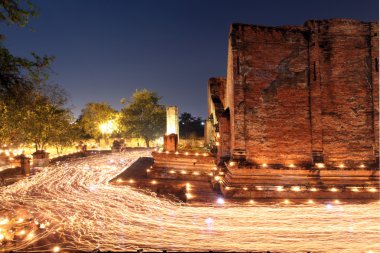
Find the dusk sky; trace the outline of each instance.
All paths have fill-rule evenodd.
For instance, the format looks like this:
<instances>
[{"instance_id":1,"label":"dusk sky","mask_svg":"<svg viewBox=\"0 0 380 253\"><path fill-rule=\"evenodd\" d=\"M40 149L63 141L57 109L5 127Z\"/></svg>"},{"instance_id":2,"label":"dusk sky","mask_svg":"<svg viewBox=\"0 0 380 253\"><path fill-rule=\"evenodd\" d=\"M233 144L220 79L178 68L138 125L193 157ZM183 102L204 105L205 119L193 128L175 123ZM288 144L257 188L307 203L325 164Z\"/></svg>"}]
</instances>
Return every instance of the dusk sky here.
<instances>
[{"instance_id":1,"label":"dusk sky","mask_svg":"<svg viewBox=\"0 0 380 253\"><path fill-rule=\"evenodd\" d=\"M34 31L13 26L6 28L4 32L7 38L5 44L15 55L28 56L32 52L56 56L53 69L56 73L54 80L66 89L70 95L74 113L78 115L83 106L89 102L108 102L116 109L121 109L120 98L129 98L136 89L146 88L156 92L163 97L161 103L167 105L178 105L180 112L189 112L196 116L207 117L207 80L212 76L226 76L228 30L231 23L244 23L273 26L286 25L301 25L308 19L351 18L366 21L378 20L378 0L337 1L329 0L309 1L303 0L221 1L202 0L198 1L169 1L73 0L50 1L46 0L33 0L40 12L39 18L32 19L29 25Z\"/></svg>"}]
</instances>

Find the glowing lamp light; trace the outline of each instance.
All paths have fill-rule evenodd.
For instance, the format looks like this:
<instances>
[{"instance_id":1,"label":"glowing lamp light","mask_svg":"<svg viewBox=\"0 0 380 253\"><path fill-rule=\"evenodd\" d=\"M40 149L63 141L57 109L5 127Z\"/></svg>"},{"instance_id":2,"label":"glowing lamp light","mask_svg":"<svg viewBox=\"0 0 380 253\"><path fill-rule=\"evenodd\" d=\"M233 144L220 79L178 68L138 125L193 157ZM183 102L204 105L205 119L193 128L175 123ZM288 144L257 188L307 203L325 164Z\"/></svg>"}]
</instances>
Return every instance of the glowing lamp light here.
<instances>
[{"instance_id":1,"label":"glowing lamp light","mask_svg":"<svg viewBox=\"0 0 380 253\"><path fill-rule=\"evenodd\" d=\"M170 170L169 172L170 174L174 174L176 172L174 170Z\"/></svg>"},{"instance_id":2,"label":"glowing lamp light","mask_svg":"<svg viewBox=\"0 0 380 253\"><path fill-rule=\"evenodd\" d=\"M282 186L277 186L276 189L278 191L283 191L284 189L284 187Z\"/></svg>"},{"instance_id":3,"label":"glowing lamp light","mask_svg":"<svg viewBox=\"0 0 380 253\"><path fill-rule=\"evenodd\" d=\"M0 241L2 241L5 237L3 234L0 234Z\"/></svg>"},{"instance_id":4,"label":"glowing lamp light","mask_svg":"<svg viewBox=\"0 0 380 253\"><path fill-rule=\"evenodd\" d=\"M293 186L292 185L291 190L297 192L301 191L301 187L297 186Z\"/></svg>"},{"instance_id":5,"label":"glowing lamp light","mask_svg":"<svg viewBox=\"0 0 380 253\"><path fill-rule=\"evenodd\" d=\"M291 202L287 199L285 199L284 202L284 204L289 204Z\"/></svg>"},{"instance_id":6,"label":"glowing lamp light","mask_svg":"<svg viewBox=\"0 0 380 253\"><path fill-rule=\"evenodd\" d=\"M340 202L337 198L336 200L334 200L335 205L336 204L340 204Z\"/></svg>"},{"instance_id":7,"label":"glowing lamp light","mask_svg":"<svg viewBox=\"0 0 380 253\"><path fill-rule=\"evenodd\" d=\"M249 200L250 205L251 204L254 204L255 203L254 200Z\"/></svg>"},{"instance_id":8,"label":"glowing lamp light","mask_svg":"<svg viewBox=\"0 0 380 253\"><path fill-rule=\"evenodd\" d=\"M310 199L310 201L309 199L307 203L310 204L314 204L314 201Z\"/></svg>"},{"instance_id":9,"label":"glowing lamp light","mask_svg":"<svg viewBox=\"0 0 380 253\"><path fill-rule=\"evenodd\" d=\"M345 166L344 164L340 164L339 167L340 168L342 169L346 167Z\"/></svg>"},{"instance_id":10,"label":"glowing lamp light","mask_svg":"<svg viewBox=\"0 0 380 253\"><path fill-rule=\"evenodd\" d=\"M187 172L183 170L182 169L181 174L187 174Z\"/></svg>"},{"instance_id":11,"label":"glowing lamp light","mask_svg":"<svg viewBox=\"0 0 380 253\"><path fill-rule=\"evenodd\" d=\"M34 238L34 233L29 233L26 238L28 240L30 240Z\"/></svg>"},{"instance_id":12,"label":"glowing lamp light","mask_svg":"<svg viewBox=\"0 0 380 253\"><path fill-rule=\"evenodd\" d=\"M9 220L8 218L3 218L5 219L0 220L0 225L4 225L8 224Z\"/></svg>"},{"instance_id":13,"label":"glowing lamp light","mask_svg":"<svg viewBox=\"0 0 380 253\"><path fill-rule=\"evenodd\" d=\"M218 176L216 176L214 177L215 181L219 181L220 179L220 177Z\"/></svg>"},{"instance_id":14,"label":"glowing lamp light","mask_svg":"<svg viewBox=\"0 0 380 253\"><path fill-rule=\"evenodd\" d=\"M323 163L316 163L316 165L315 163L316 167L320 169L325 168L325 164Z\"/></svg>"},{"instance_id":15,"label":"glowing lamp light","mask_svg":"<svg viewBox=\"0 0 380 253\"><path fill-rule=\"evenodd\" d=\"M55 246L53 249L53 252L59 252L60 251L60 247L59 246Z\"/></svg>"},{"instance_id":16,"label":"glowing lamp light","mask_svg":"<svg viewBox=\"0 0 380 253\"><path fill-rule=\"evenodd\" d=\"M134 183L135 182L132 178L131 180L130 178L129 183Z\"/></svg>"},{"instance_id":17,"label":"glowing lamp light","mask_svg":"<svg viewBox=\"0 0 380 253\"><path fill-rule=\"evenodd\" d=\"M20 223L21 223L25 220L23 218L19 218L17 222Z\"/></svg>"},{"instance_id":18,"label":"glowing lamp light","mask_svg":"<svg viewBox=\"0 0 380 253\"><path fill-rule=\"evenodd\" d=\"M260 191L264 189L260 186L256 186L256 189Z\"/></svg>"},{"instance_id":19,"label":"glowing lamp light","mask_svg":"<svg viewBox=\"0 0 380 253\"><path fill-rule=\"evenodd\" d=\"M217 203L221 205L225 203L225 200L224 199L220 197L220 198L217 199Z\"/></svg>"},{"instance_id":20,"label":"glowing lamp light","mask_svg":"<svg viewBox=\"0 0 380 253\"><path fill-rule=\"evenodd\" d=\"M338 189L334 187L329 190L332 192L337 192L338 190Z\"/></svg>"},{"instance_id":21,"label":"glowing lamp light","mask_svg":"<svg viewBox=\"0 0 380 253\"><path fill-rule=\"evenodd\" d=\"M378 191L374 188L371 188L367 191L372 192L376 192Z\"/></svg>"},{"instance_id":22,"label":"glowing lamp light","mask_svg":"<svg viewBox=\"0 0 380 253\"><path fill-rule=\"evenodd\" d=\"M358 167L363 168L365 168L365 166L366 165L362 164Z\"/></svg>"},{"instance_id":23,"label":"glowing lamp light","mask_svg":"<svg viewBox=\"0 0 380 253\"><path fill-rule=\"evenodd\" d=\"M266 168L268 166L266 165L268 164L264 163L263 162L262 167Z\"/></svg>"},{"instance_id":24,"label":"glowing lamp light","mask_svg":"<svg viewBox=\"0 0 380 253\"><path fill-rule=\"evenodd\" d=\"M291 168L294 168L296 166L293 164L289 164L290 169Z\"/></svg>"},{"instance_id":25,"label":"glowing lamp light","mask_svg":"<svg viewBox=\"0 0 380 253\"><path fill-rule=\"evenodd\" d=\"M187 193L185 194L187 199L192 199L193 197L194 196L190 193Z\"/></svg>"},{"instance_id":26,"label":"glowing lamp light","mask_svg":"<svg viewBox=\"0 0 380 253\"><path fill-rule=\"evenodd\" d=\"M230 162L229 163L230 166L234 166L235 164L236 163L232 161Z\"/></svg>"},{"instance_id":27,"label":"glowing lamp light","mask_svg":"<svg viewBox=\"0 0 380 253\"><path fill-rule=\"evenodd\" d=\"M220 146L220 143L218 142L215 143L216 146Z\"/></svg>"},{"instance_id":28,"label":"glowing lamp light","mask_svg":"<svg viewBox=\"0 0 380 253\"><path fill-rule=\"evenodd\" d=\"M313 187L309 189L311 190L310 191L314 192L318 191L318 189L314 187Z\"/></svg>"},{"instance_id":29,"label":"glowing lamp light","mask_svg":"<svg viewBox=\"0 0 380 253\"><path fill-rule=\"evenodd\" d=\"M25 235L26 231L24 230L22 230L18 233L21 235Z\"/></svg>"},{"instance_id":30,"label":"glowing lamp light","mask_svg":"<svg viewBox=\"0 0 380 253\"><path fill-rule=\"evenodd\" d=\"M199 153L195 153L195 156L199 156Z\"/></svg>"},{"instance_id":31,"label":"glowing lamp light","mask_svg":"<svg viewBox=\"0 0 380 253\"><path fill-rule=\"evenodd\" d=\"M100 125L99 127L102 134L110 134L116 130L117 130L117 128L115 122L112 120L110 120L101 124Z\"/></svg>"},{"instance_id":32,"label":"glowing lamp light","mask_svg":"<svg viewBox=\"0 0 380 253\"><path fill-rule=\"evenodd\" d=\"M190 154L187 152L185 152L186 157L188 155Z\"/></svg>"},{"instance_id":33,"label":"glowing lamp light","mask_svg":"<svg viewBox=\"0 0 380 253\"><path fill-rule=\"evenodd\" d=\"M177 151L176 150L175 155L178 155L180 153Z\"/></svg>"},{"instance_id":34,"label":"glowing lamp light","mask_svg":"<svg viewBox=\"0 0 380 253\"><path fill-rule=\"evenodd\" d=\"M152 170L148 169L145 171L149 172Z\"/></svg>"},{"instance_id":35,"label":"glowing lamp light","mask_svg":"<svg viewBox=\"0 0 380 253\"><path fill-rule=\"evenodd\" d=\"M216 171L217 169L217 167L213 167L213 170Z\"/></svg>"},{"instance_id":36,"label":"glowing lamp light","mask_svg":"<svg viewBox=\"0 0 380 253\"><path fill-rule=\"evenodd\" d=\"M167 154L169 154L169 151L164 152Z\"/></svg>"},{"instance_id":37,"label":"glowing lamp light","mask_svg":"<svg viewBox=\"0 0 380 253\"><path fill-rule=\"evenodd\" d=\"M247 191L249 189L247 187L243 187L243 190Z\"/></svg>"},{"instance_id":38,"label":"glowing lamp light","mask_svg":"<svg viewBox=\"0 0 380 253\"><path fill-rule=\"evenodd\" d=\"M225 186L225 190L228 190L226 191L230 190L230 188L228 185L226 188Z\"/></svg>"},{"instance_id":39,"label":"glowing lamp light","mask_svg":"<svg viewBox=\"0 0 380 253\"><path fill-rule=\"evenodd\" d=\"M203 153L203 156L207 156L208 154L207 153Z\"/></svg>"},{"instance_id":40,"label":"glowing lamp light","mask_svg":"<svg viewBox=\"0 0 380 253\"><path fill-rule=\"evenodd\" d=\"M120 179L117 179L118 184L119 183L123 182L123 180L119 178Z\"/></svg>"},{"instance_id":41,"label":"glowing lamp light","mask_svg":"<svg viewBox=\"0 0 380 253\"><path fill-rule=\"evenodd\" d=\"M354 187L350 190L354 192L359 192L359 189L356 187Z\"/></svg>"},{"instance_id":42,"label":"glowing lamp light","mask_svg":"<svg viewBox=\"0 0 380 253\"><path fill-rule=\"evenodd\" d=\"M150 183L154 185L158 183L157 182L156 180L152 180L154 181L150 181L152 182Z\"/></svg>"},{"instance_id":43,"label":"glowing lamp light","mask_svg":"<svg viewBox=\"0 0 380 253\"><path fill-rule=\"evenodd\" d=\"M199 175L199 172L193 172L194 175Z\"/></svg>"}]
</instances>

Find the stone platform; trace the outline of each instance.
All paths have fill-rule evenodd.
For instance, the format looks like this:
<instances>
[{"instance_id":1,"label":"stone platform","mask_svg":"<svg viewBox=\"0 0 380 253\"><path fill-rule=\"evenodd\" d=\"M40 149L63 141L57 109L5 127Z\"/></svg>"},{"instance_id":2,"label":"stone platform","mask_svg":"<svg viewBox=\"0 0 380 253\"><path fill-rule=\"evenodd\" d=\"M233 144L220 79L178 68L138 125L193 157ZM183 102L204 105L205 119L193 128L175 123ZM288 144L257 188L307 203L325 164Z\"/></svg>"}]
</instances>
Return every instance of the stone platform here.
<instances>
[{"instance_id":1,"label":"stone platform","mask_svg":"<svg viewBox=\"0 0 380 253\"><path fill-rule=\"evenodd\" d=\"M157 179L172 179L181 180L204 181L209 181L213 175L211 171L216 170L215 157L207 152L182 151L172 152L167 152L151 152L154 159L154 163L151 169L149 169L147 174L148 178Z\"/></svg>"},{"instance_id":2,"label":"stone platform","mask_svg":"<svg viewBox=\"0 0 380 253\"><path fill-rule=\"evenodd\" d=\"M226 163L224 168L219 168L214 174L212 181L214 188L219 188L226 198L263 199L263 198L282 199L379 199L379 170L367 169L321 169L313 168L309 169L305 168L264 168L261 166L240 166L236 163Z\"/></svg>"}]
</instances>

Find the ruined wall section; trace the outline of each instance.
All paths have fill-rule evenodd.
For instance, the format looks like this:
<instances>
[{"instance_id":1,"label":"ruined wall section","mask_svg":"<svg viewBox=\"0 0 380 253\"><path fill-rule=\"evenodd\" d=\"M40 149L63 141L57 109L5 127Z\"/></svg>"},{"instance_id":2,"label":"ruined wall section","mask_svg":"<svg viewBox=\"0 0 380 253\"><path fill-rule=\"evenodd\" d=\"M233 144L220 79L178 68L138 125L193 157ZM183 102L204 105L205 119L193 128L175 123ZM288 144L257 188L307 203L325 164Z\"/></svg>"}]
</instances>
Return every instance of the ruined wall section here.
<instances>
[{"instance_id":1,"label":"ruined wall section","mask_svg":"<svg viewBox=\"0 0 380 253\"><path fill-rule=\"evenodd\" d=\"M371 50L370 25L359 21L334 19L336 20L308 21L305 25L311 32L309 44L310 52L310 87L312 139L312 149L314 153L322 152L325 163L329 166L345 166L356 167L363 163L374 163L375 130L374 119L374 96L375 91L373 85L372 63L371 59L372 55Z\"/></svg>"},{"instance_id":2,"label":"ruined wall section","mask_svg":"<svg viewBox=\"0 0 380 253\"><path fill-rule=\"evenodd\" d=\"M232 26L230 44L236 47L231 49L233 56L229 58L236 61L228 65L233 67L234 81L233 85L234 99L231 108L231 131L235 138L232 142L233 154L234 158L238 148L245 151L245 158L249 161L259 164L311 164L311 150L309 109L308 70L308 46L307 35L302 27L277 27L277 28L236 24Z\"/></svg>"},{"instance_id":3,"label":"ruined wall section","mask_svg":"<svg viewBox=\"0 0 380 253\"><path fill-rule=\"evenodd\" d=\"M371 66L372 92L373 106L373 121L374 141L373 150L377 166L379 163L379 24L376 22L372 22L369 27L370 33L370 44Z\"/></svg>"}]
</instances>

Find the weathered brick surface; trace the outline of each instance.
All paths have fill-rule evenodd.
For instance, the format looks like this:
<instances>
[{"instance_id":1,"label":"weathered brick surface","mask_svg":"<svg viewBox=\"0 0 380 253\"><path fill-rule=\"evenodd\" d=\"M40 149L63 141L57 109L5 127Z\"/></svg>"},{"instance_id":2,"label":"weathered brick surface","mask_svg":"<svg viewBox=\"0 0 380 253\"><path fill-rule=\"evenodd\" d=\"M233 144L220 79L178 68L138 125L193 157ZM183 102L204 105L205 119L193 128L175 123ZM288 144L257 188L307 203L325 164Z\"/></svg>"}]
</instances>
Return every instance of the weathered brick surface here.
<instances>
[{"instance_id":1,"label":"weathered brick surface","mask_svg":"<svg viewBox=\"0 0 380 253\"><path fill-rule=\"evenodd\" d=\"M302 26L267 27L241 24L233 24L230 31L226 85L225 91L213 92L220 95L224 110L229 109L230 123L230 134L224 147L228 146L232 158L244 158L250 162L260 164L292 164L307 166L322 160L329 166L337 166L341 164L350 167L356 167L363 163L370 167L375 167L379 148L379 121L378 114L379 102L378 57L378 23L368 23L344 19L332 19L334 20L308 21Z\"/></svg>"}]
</instances>

